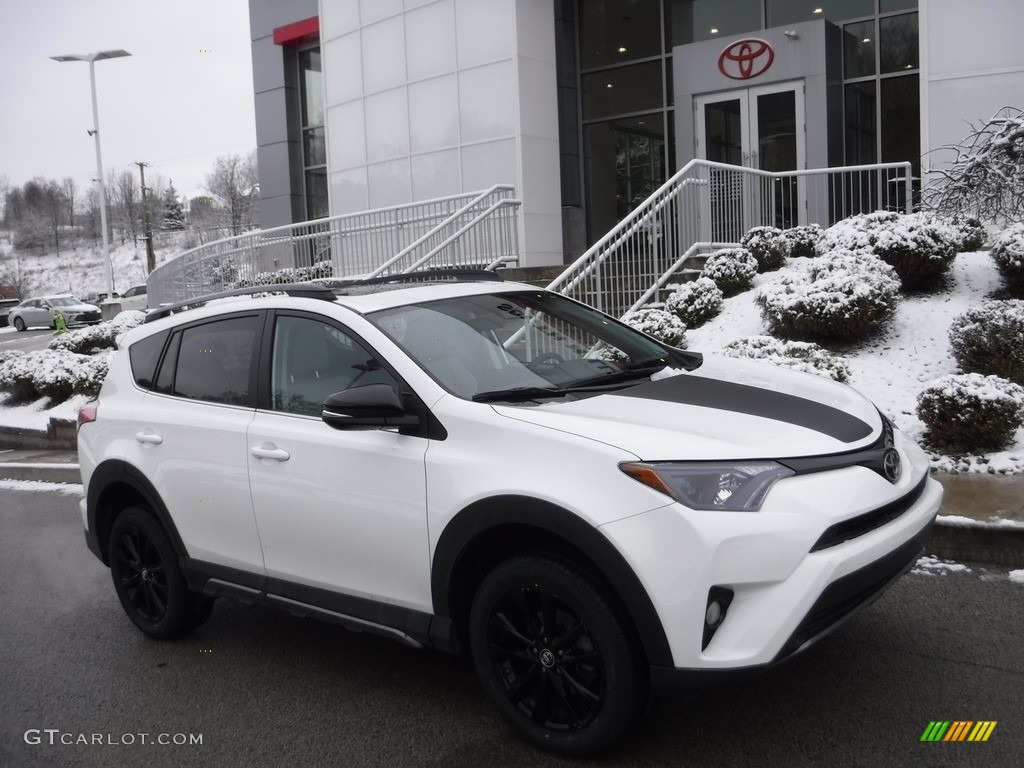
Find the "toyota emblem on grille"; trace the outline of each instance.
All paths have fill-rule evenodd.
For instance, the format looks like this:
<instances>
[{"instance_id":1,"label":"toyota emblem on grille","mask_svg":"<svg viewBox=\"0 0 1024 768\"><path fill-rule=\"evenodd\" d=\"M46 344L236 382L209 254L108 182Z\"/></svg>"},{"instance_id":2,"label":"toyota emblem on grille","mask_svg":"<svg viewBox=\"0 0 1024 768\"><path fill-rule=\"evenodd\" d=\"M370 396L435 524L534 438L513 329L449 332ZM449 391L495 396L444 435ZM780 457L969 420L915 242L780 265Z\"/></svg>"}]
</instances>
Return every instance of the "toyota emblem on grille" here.
<instances>
[{"instance_id":1,"label":"toyota emblem on grille","mask_svg":"<svg viewBox=\"0 0 1024 768\"><path fill-rule=\"evenodd\" d=\"M756 77L764 73L772 64L774 60L774 50L767 41L755 38L750 38L733 43L722 51L718 60L718 68L723 75L731 79L744 80Z\"/></svg>"},{"instance_id":2,"label":"toyota emblem on grille","mask_svg":"<svg viewBox=\"0 0 1024 768\"><path fill-rule=\"evenodd\" d=\"M883 458L883 471L885 476L890 482L895 483L898 481L901 473L901 460L897 451L893 448L890 448L885 451Z\"/></svg>"}]
</instances>

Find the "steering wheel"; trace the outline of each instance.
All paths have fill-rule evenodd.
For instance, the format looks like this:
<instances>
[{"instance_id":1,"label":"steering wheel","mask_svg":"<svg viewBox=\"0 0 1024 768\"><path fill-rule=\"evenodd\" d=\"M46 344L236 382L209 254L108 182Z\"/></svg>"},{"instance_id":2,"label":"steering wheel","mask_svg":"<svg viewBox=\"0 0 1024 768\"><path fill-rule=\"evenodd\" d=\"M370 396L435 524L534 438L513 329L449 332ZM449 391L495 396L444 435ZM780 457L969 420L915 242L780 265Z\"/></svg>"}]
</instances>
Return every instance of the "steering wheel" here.
<instances>
[{"instance_id":1,"label":"steering wheel","mask_svg":"<svg viewBox=\"0 0 1024 768\"><path fill-rule=\"evenodd\" d=\"M565 362L565 358L556 353L551 352L547 352L539 355L527 364L527 368L531 371L536 372L540 367L558 365Z\"/></svg>"}]
</instances>

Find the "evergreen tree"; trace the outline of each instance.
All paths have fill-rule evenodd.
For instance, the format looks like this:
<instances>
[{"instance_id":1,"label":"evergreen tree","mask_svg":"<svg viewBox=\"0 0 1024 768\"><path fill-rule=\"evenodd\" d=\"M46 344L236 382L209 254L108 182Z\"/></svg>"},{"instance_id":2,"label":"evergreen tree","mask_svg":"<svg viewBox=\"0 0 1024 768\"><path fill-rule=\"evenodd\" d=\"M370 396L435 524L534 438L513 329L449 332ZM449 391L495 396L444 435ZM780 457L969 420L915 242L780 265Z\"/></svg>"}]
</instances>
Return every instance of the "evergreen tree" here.
<instances>
[{"instance_id":1,"label":"evergreen tree","mask_svg":"<svg viewBox=\"0 0 1024 768\"><path fill-rule=\"evenodd\" d=\"M171 181L163 196L161 204L163 209L163 229L169 231L180 231L186 229L186 224L184 208L176 190L173 185L173 181Z\"/></svg>"}]
</instances>

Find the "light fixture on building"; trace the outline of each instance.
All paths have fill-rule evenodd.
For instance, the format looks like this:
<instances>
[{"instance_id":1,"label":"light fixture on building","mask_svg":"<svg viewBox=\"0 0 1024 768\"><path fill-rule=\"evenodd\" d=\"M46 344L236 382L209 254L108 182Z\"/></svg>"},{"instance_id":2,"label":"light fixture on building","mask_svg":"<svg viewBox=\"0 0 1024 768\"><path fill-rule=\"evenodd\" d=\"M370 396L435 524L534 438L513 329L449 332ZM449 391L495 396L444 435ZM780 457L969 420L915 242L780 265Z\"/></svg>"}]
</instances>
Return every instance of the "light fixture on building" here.
<instances>
[{"instance_id":1,"label":"light fixture on building","mask_svg":"<svg viewBox=\"0 0 1024 768\"><path fill-rule=\"evenodd\" d=\"M712 28L709 30L711 34L717 34L719 33L719 29L717 28Z\"/></svg>"},{"instance_id":2,"label":"light fixture on building","mask_svg":"<svg viewBox=\"0 0 1024 768\"><path fill-rule=\"evenodd\" d=\"M617 49L618 53L622 54L627 52L627 48L623 46L621 46Z\"/></svg>"},{"instance_id":3,"label":"light fixture on building","mask_svg":"<svg viewBox=\"0 0 1024 768\"><path fill-rule=\"evenodd\" d=\"M796 30L784 30L784 36L791 39L797 39L799 36Z\"/></svg>"},{"instance_id":4,"label":"light fixture on building","mask_svg":"<svg viewBox=\"0 0 1024 768\"><path fill-rule=\"evenodd\" d=\"M823 9L819 7L813 9L813 13L815 14L819 14L823 13Z\"/></svg>"},{"instance_id":5,"label":"light fixture on building","mask_svg":"<svg viewBox=\"0 0 1024 768\"><path fill-rule=\"evenodd\" d=\"M614 87L612 83L607 83L606 86L607 89L611 89Z\"/></svg>"},{"instance_id":6,"label":"light fixture on building","mask_svg":"<svg viewBox=\"0 0 1024 768\"><path fill-rule=\"evenodd\" d=\"M867 37L866 37L862 39L862 43L866 44L871 42L871 39Z\"/></svg>"}]
</instances>

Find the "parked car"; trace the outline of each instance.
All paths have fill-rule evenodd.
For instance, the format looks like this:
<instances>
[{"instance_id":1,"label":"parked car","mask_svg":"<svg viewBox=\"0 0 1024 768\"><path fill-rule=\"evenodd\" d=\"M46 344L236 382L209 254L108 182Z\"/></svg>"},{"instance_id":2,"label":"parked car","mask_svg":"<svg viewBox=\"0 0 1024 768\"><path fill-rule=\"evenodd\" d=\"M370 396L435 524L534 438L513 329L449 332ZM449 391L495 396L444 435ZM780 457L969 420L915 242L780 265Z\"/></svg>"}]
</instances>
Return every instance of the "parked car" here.
<instances>
[{"instance_id":1,"label":"parked car","mask_svg":"<svg viewBox=\"0 0 1024 768\"><path fill-rule=\"evenodd\" d=\"M16 298L10 299L0 298L0 327L7 327L9 324L9 313L14 307L21 303L21 300Z\"/></svg>"},{"instance_id":2,"label":"parked car","mask_svg":"<svg viewBox=\"0 0 1024 768\"><path fill-rule=\"evenodd\" d=\"M59 310L68 326L75 325L98 323L101 319L99 307L84 302L70 294L64 294L27 299L9 311L9 321L19 331L23 331L30 327L39 326L55 328L54 310Z\"/></svg>"},{"instance_id":3,"label":"parked car","mask_svg":"<svg viewBox=\"0 0 1024 768\"><path fill-rule=\"evenodd\" d=\"M84 300L87 303L98 305L107 299L110 294L107 292L91 292L85 295ZM116 291L111 295L115 298L117 298L121 295Z\"/></svg>"},{"instance_id":4,"label":"parked car","mask_svg":"<svg viewBox=\"0 0 1024 768\"><path fill-rule=\"evenodd\" d=\"M130 620L150 638L176 638L203 624L220 596L262 603L447 653L468 649L487 695L518 733L541 748L572 755L600 753L621 738L643 714L650 688L707 689L761 670L799 653L881 594L918 559L943 495L924 453L863 396L842 384L762 363L721 358L675 349L565 296L487 276L426 273L342 286L273 286L283 294L201 303L160 308L121 338L98 398L80 411L78 445L84 492L81 508L88 547L111 571L115 591Z\"/></svg>"},{"instance_id":5,"label":"parked car","mask_svg":"<svg viewBox=\"0 0 1024 768\"><path fill-rule=\"evenodd\" d=\"M133 286L125 291L118 300L121 306L121 311L130 310L135 310L146 311L148 307L147 288L145 284Z\"/></svg>"}]
</instances>

